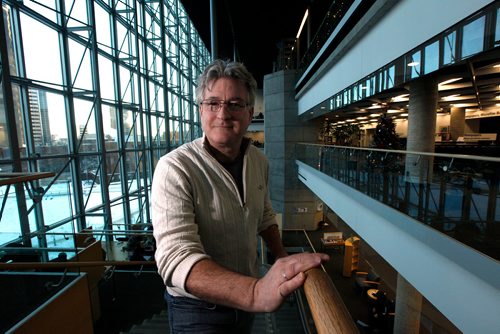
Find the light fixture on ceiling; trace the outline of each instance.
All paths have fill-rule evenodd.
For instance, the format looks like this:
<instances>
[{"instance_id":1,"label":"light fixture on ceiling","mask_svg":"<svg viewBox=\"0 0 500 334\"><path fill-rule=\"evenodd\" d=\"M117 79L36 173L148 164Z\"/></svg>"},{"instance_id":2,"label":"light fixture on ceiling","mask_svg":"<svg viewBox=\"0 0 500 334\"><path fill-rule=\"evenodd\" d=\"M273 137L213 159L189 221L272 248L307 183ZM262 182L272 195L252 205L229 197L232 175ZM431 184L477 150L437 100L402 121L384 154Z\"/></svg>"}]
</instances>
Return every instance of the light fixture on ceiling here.
<instances>
[{"instance_id":1,"label":"light fixture on ceiling","mask_svg":"<svg viewBox=\"0 0 500 334\"><path fill-rule=\"evenodd\" d=\"M298 32L296 36L296 38L297 40L300 36L301 32L308 17L308 9L306 9L305 13L300 26Z\"/></svg>"},{"instance_id":2,"label":"light fixture on ceiling","mask_svg":"<svg viewBox=\"0 0 500 334\"><path fill-rule=\"evenodd\" d=\"M387 113L391 114L403 112L401 110L397 109L390 109L386 111L388 112Z\"/></svg>"},{"instance_id":3,"label":"light fixture on ceiling","mask_svg":"<svg viewBox=\"0 0 500 334\"><path fill-rule=\"evenodd\" d=\"M474 107L477 105L473 103L458 103L456 104L450 104L451 107L463 108L470 107Z\"/></svg>"},{"instance_id":4,"label":"light fixture on ceiling","mask_svg":"<svg viewBox=\"0 0 500 334\"><path fill-rule=\"evenodd\" d=\"M419 65L420 63L416 61L413 61L409 63L406 65L410 67L415 67Z\"/></svg>"},{"instance_id":5,"label":"light fixture on ceiling","mask_svg":"<svg viewBox=\"0 0 500 334\"><path fill-rule=\"evenodd\" d=\"M450 95L442 97L442 100L445 101L450 101L457 100L457 96L458 97L461 95L459 94L453 94L451 95Z\"/></svg>"},{"instance_id":6,"label":"light fixture on ceiling","mask_svg":"<svg viewBox=\"0 0 500 334\"><path fill-rule=\"evenodd\" d=\"M371 117L378 117L382 115L379 113L374 113L369 115Z\"/></svg>"},{"instance_id":7,"label":"light fixture on ceiling","mask_svg":"<svg viewBox=\"0 0 500 334\"><path fill-rule=\"evenodd\" d=\"M408 101L409 99L409 94L404 94L391 98L391 102L399 102Z\"/></svg>"},{"instance_id":8,"label":"light fixture on ceiling","mask_svg":"<svg viewBox=\"0 0 500 334\"><path fill-rule=\"evenodd\" d=\"M462 79L462 77L458 77L460 78L454 78L446 80L438 84L438 86L442 86L458 81Z\"/></svg>"}]
</instances>

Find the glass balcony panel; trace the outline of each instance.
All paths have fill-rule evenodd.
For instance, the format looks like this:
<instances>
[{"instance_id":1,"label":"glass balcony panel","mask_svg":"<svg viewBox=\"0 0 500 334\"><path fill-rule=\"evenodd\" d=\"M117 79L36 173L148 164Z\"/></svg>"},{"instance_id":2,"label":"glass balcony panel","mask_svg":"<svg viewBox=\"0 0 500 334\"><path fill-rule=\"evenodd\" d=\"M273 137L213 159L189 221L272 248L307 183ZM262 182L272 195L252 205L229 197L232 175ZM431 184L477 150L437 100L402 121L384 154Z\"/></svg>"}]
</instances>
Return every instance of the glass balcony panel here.
<instances>
[{"instance_id":1,"label":"glass balcony panel","mask_svg":"<svg viewBox=\"0 0 500 334\"><path fill-rule=\"evenodd\" d=\"M453 32L447 35L443 38L443 65L445 65L452 64L456 62L456 31L453 31Z\"/></svg>"},{"instance_id":2,"label":"glass balcony panel","mask_svg":"<svg viewBox=\"0 0 500 334\"><path fill-rule=\"evenodd\" d=\"M481 16L481 17L463 27L462 52L462 58L465 58L477 53L483 51L484 47L485 20L485 16Z\"/></svg>"},{"instance_id":3,"label":"glass balcony panel","mask_svg":"<svg viewBox=\"0 0 500 334\"><path fill-rule=\"evenodd\" d=\"M497 46L500 44L500 9L497 9L496 14L495 32L495 41L494 45Z\"/></svg>"},{"instance_id":4,"label":"glass balcony panel","mask_svg":"<svg viewBox=\"0 0 500 334\"><path fill-rule=\"evenodd\" d=\"M325 146L309 144L297 144L297 154L299 160L329 176L346 184L381 202L386 204L437 230L494 258L500 258L499 226L500 222L500 197L499 190L500 160L493 158L480 159L472 156L468 158L440 154L408 154L403 151L395 151Z\"/></svg>"},{"instance_id":5,"label":"glass balcony panel","mask_svg":"<svg viewBox=\"0 0 500 334\"><path fill-rule=\"evenodd\" d=\"M425 47L425 59L424 74L427 74L432 72L438 70L439 66L439 42L437 41Z\"/></svg>"}]
</instances>

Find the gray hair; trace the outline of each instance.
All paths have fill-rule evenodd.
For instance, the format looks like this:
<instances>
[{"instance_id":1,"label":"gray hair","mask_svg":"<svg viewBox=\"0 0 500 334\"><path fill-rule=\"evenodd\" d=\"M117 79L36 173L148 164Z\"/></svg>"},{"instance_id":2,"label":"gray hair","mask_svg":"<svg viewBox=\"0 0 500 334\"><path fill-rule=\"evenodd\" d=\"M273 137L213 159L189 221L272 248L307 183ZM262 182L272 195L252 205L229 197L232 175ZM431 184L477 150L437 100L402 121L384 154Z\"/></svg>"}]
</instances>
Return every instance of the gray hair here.
<instances>
[{"instance_id":1,"label":"gray hair","mask_svg":"<svg viewBox=\"0 0 500 334\"><path fill-rule=\"evenodd\" d=\"M196 90L196 100L197 104L200 104L204 98L205 89L209 88L212 83L221 78L229 78L237 80L244 84L247 89L249 97L248 103L253 107L255 103L255 96L257 87L257 83L253 76L242 63L217 59L208 65L200 76Z\"/></svg>"}]
</instances>

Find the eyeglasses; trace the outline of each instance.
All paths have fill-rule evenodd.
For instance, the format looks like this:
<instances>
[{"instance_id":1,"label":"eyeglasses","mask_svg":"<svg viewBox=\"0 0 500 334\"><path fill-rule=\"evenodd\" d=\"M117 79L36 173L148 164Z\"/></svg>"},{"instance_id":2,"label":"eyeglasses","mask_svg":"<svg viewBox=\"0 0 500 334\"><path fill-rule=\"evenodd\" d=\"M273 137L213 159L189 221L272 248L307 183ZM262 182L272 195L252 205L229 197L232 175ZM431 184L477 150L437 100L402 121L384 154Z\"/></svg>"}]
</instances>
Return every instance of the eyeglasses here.
<instances>
[{"instance_id":1,"label":"eyeglasses","mask_svg":"<svg viewBox=\"0 0 500 334\"><path fill-rule=\"evenodd\" d=\"M229 112L239 112L243 110L247 107L249 106L249 104L245 102L236 100L231 101L217 100L205 100L201 102L201 104L206 106L209 111L214 112L218 112L224 106L222 105L226 105Z\"/></svg>"}]
</instances>

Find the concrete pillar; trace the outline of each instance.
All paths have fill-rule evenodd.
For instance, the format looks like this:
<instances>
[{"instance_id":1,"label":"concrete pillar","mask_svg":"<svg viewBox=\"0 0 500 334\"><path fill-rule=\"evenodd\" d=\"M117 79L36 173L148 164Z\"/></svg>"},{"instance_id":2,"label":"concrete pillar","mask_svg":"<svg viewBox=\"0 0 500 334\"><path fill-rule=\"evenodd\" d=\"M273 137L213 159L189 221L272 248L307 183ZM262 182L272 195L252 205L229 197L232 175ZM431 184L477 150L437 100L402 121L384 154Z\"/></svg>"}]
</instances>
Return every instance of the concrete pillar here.
<instances>
[{"instance_id":1,"label":"concrete pillar","mask_svg":"<svg viewBox=\"0 0 500 334\"><path fill-rule=\"evenodd\" d=\"M458 137L463 136L465 131L465 108L451 107L450 110L450 132L451 140L456 141Z\"/></svg>"},{"instance_id":2,"label":"concrete pillar","mask_svg":"<svg viewBox=\"0 0 500 334\"><path fill-rule=\"evenodd\" d=\"M415 80L410 83L410 92L408 114L408 124L407 147L407 151L428 152L434 152L435 146L436 120L436 112L438 104L438 89L437 82L433 77L427 78L428 77ZM406 170L407 180L413 183L426 183L431 176L433 158L424 157L424 156L408 154L406 161Z\"/></svg>"},{"instance_id":3,"label":"concrete pillar","mask_svg":"<svg viewBox=\"0 0 500 334\"><path fill-rule=\"evenodd\" d=\"M398 273L397 282L395 318L393 333L398 334L418 334L420 329L420 323L422 303L422 295L405 279Z\"/></svg>"},{"instance_id":4,"label":"concrete pillar","mask_svg":"<svg viewBox=\"0 0 500 334\"><path fill-rule=\"evenodd\" d=\"M408 118L407 151L420 152L434 152L435 146L436 120L436 112L438 104L438 90L437 81L430 76L412 81L409 88L410 92ZM433 157L409 153L406 157L405 172L407 183L417 183L420 187L408 187L405 194L406 208L414 210L418 207L417 212L412 212L412 216L422 217L427 202L426 197L426 184L432 180ZM398 273L396 300L396 309L394 333L402 333L406 334L419 333L422 295ZM417 193L410 189L418 189Z\"/></svg>"},{"instance_id":5,"label":"concrete pillar","mask_svg":"<svg viewBox=\"0 0 500 334\"><path fill-rule=\"evenodd\" d=\"M310 230L316 228L315 222L320 203L316 196L298 179L298 172L296 162L296 142L313 142L317 140L317 134L319 127L313 122L302 123L298 116L298 106L295 96L294 84L296 80L296 71L292 70L274 72L265 76L263 94L264 98L265 118L264 126L265 132L265 153L270 163L270 176L269 183L271 200L275 211L282 214L283 228L288 229L296 228Z\"/></svg>"}]
</instances>

